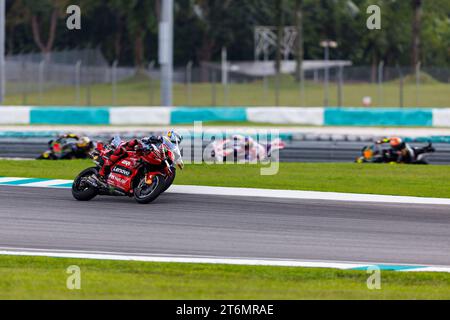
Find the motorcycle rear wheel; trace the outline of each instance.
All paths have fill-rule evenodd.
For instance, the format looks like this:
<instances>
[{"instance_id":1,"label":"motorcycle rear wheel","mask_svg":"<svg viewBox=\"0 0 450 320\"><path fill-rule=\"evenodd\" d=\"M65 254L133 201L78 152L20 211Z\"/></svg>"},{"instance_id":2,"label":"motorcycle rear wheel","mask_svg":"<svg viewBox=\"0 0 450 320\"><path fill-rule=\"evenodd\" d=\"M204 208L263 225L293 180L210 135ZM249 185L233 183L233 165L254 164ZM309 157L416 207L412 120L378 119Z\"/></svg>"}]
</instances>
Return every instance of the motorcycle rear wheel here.
<instances>
[{"instance_id":1,"label":"motorcycle rear wheel","mask_svg":"<svg viewBox=\"0 0 450 320\"><path fill-rule=\"evenodd\" d=\"M98 190L94 187L83 181L87 177L98 174L98 169L94 167L87 169L80 173L73 183L72 188L72 194L75 199L79 201L90 201L98 195Z\"/></svg>"},{"instance_id":2,"label":"motorcycle rear wheel","mask_svg":"<svg viewBox=\"0 0 450 320\"><path fill-rule=\"evenodd\" d=\"M136 202L140 204L148 204L156 200L163 191L165 186L165 180L163 176L159 175L155 176L151 185L146 184L146 178L143 174L137 181L137 185L134 189L134 197Z\"/></svg>"}]
</instances>

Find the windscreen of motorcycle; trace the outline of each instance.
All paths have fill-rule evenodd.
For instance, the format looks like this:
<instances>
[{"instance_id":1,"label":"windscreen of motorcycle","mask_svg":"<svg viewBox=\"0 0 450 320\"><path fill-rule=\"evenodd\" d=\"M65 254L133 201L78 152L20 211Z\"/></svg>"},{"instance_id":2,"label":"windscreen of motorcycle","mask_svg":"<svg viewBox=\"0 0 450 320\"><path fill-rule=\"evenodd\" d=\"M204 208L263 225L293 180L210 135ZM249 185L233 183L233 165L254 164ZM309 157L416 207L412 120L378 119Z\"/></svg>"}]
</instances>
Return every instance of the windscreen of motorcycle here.
<instances>
[{"instance_id":1,"label":"windscreen of motorcycle","mask_svg":"<svg viewBox=\"0 0 450 320\"><path fill-rule=\"evenodd\" d=\"M182 157L180 149L178 144L175 144L170 141L167 137L164 137L164 143L168 148L174 155L175 159L174 158L175 163L179 164L181 162L182 164Z\"/></svg>"},{"instance_id":2,"label":"windscreen of motorcycle","mask_svg":"<svg viewBox=\"0 0 450 320\"><path fill-rule=\"evenodd\" d=\"M119 147L122 142L122 140L120 136L116 135L111 142L111 145L115 147L115 148Z\"/></svg>"}]
</instances>

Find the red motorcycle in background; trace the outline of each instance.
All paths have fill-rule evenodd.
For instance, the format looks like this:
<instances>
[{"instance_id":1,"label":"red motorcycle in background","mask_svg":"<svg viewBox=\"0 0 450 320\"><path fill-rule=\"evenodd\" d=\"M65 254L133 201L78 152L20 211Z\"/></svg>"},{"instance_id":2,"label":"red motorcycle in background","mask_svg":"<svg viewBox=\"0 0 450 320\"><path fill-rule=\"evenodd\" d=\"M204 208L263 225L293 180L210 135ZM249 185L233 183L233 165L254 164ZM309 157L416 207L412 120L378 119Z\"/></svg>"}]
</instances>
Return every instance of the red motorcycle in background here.
<instances>
[{"instance_id":1,"label":"red motorcycle in background","mask_svg":"<svg viewBox=\"0 0 450 320\"><path fill-rule=\"evenodd\" d=\"M164 142L158 145L152 145L145 149L134 151L128 151L126 157L118 162L112 167L106 183L98 179L98 174L101 167L100 160L102 156L116 146L108 145L98 144L92 155L96 167L89 168L80 173L74 181L72 188L72 193L75 199L82 201L90 201L98 195L121 196L133 197L139 204L147 204L152 202L156 199L172 185L176 175L176 166L183 170L183 163L179 146L165 139Z\"/></svg>"}]
</instances>

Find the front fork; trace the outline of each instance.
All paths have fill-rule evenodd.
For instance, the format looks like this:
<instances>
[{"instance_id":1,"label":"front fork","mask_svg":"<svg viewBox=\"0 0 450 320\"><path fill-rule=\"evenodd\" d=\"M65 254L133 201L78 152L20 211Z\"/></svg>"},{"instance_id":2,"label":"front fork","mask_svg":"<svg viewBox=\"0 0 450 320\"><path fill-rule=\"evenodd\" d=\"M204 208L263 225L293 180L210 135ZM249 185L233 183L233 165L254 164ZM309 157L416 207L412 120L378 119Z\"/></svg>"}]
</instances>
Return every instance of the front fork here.
<instances>
[{"instance_id":1,"label":"front fork","mask_svg":"<svg viewBox=\"0 0 450 320\"><path fill-rule=\"evenodd\" d=\"M149 172L148 171L145 175L146 184L149 185L153 184L154 177L158 175L162 175L161 174L162 172L165 178L174 174L173 170L172 170L170 165L168 161L166 160L163 162L165 165L163 172L159 171Z\"/></svg>"}]
</instances>

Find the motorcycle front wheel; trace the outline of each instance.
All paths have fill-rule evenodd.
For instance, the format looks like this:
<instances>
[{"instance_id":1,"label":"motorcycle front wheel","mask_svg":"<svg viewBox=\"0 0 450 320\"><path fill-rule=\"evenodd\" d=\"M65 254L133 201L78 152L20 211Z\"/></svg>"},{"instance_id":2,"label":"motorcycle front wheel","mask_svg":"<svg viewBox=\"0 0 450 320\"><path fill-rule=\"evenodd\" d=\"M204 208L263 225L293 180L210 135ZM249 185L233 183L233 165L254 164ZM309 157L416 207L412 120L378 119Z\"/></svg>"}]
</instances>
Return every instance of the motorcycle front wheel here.
<instances>
[{"instance_id":1,"label":"motorcycle front wheel","mask_svg":"<svg viewBox=\"0 0 450 320\"><path fill-rule=\"evenodd\" d=\"M163 189L162 193L163 193L169 189L172 185L176 177L176 168L172 167L171 169L173 173L172 175L167 177L165 180L164 188Z\"/></svg>"},{"instance_id":2,"label":"motorcycle front wheel","mask_svg":"<svg viewBox=\"0 0 450 320\"><path fill-rule=\"evenodd\" d=\"M159 175L154 177L151 185L148 185L146 179L145 175L138 178L137 185L134 189L134 197L136 201L140 204L147 204L152 202L157 199L160 194L164 191L165 184L165 180L163 176Z\"/></svg>"},{"instance_id":3,"label":"motorcycle front wheel","mask_svg":"<svg viewBox=\"0 0 450 320\"><path fill-rule=\"evenodd\" d=\"M79 201L89 201L96 197L98 193L97 189L93 187L93 186L86 182L87 178L93 175L98 175L98 169L94 167L85 170L78 175L74 182L72 186L72 194L75 199Z\"/></svg>"}]
</instances>

